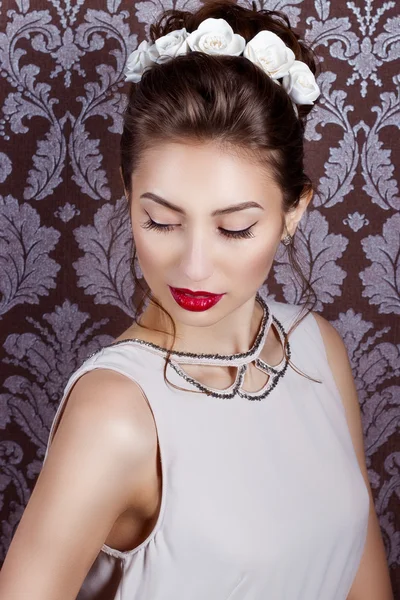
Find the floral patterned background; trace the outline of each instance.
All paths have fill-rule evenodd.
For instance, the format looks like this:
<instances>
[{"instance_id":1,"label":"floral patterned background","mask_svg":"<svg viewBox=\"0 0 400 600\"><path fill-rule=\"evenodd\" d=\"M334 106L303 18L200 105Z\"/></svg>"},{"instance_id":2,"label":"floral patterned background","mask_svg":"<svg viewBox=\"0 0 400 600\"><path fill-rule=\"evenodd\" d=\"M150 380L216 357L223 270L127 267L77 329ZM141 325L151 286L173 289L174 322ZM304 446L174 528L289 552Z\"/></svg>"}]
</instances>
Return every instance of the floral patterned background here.
<instances>
[{"instance_id":1,"label":"floral patterned background","mask_svg":"<svg viewBox=\"0 0 400 600\"><path fill-rule=\"evenodd\" d=\"M90 353L110 342L131 323L134 312L129 264L132 241L127 221L109 227L109 221L124 198L118 171L119 137L127 88L122 75L127 56L149 32L149 25L162 8L196 9L198 0L149 0L138 2L123 0L0 0L0 351L1 379L0 400L0 557L6 552L40 470L51 423L67 378ZM399 592L400 533L397 520L400 491L400 453L398 445L400 390L400 355L399 332L400 298L400 200L396 174L395 147L400 121L400 80L396 60L400 55L400 18L393 1L266 0L256 6L286 11L292 24L322 59L318 82L322 92L321 105L313 111L306 130L307 170L318 190L296 236L319 299L317 309L340 331L349 352L361 404L368 469L395 591ZM300 303L300 291L283 254L278 253L266 292L280 301Z\"/></svg>"}]
</instances>

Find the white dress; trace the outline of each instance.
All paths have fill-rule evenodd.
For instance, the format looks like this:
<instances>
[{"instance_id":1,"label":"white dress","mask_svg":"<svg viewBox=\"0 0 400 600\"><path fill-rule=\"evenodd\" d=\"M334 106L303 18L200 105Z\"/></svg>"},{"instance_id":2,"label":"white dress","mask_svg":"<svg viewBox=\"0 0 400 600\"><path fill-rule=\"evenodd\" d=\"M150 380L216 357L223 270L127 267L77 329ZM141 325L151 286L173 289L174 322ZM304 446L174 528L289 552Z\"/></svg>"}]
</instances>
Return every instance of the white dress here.
<instances>
[{"instance_id":1,"label":"white dress","mask_svg":"<svg viewBox=\"0 0 400 600\"><path fill-rule=\"evenodd\" d=\"M163 480L161 509L156 525L145 541L130 551L120 552L104 544L76 597L80 600L346 600L359 565L366 539L369 510L369 495L356 458L341 399L328 364L324 344L315 318L310 313L290 336L290 359L296 367L323 383L312 381L298 374L284 358L278 366L270 367L258 359L269 328L274 325L278 333L288 329L301 308L268 299L268 304L259 299L264 309L264 317L254 346L245 354L222 357L173 353L173 364L167 370L167 378L180 387L201 392L182 391L165 385L163 374L165 350L137 339L117 342L94 353L70 376L51 428L46 456L56 423L71 387L82 374L96 368L113 369L133 380L142 388L153 412L158 434ZM229 364L238 366L238 380L224 392L204 388L184 374L184 363L201 364ZM246 365L252 361L270 374L267 384L258 392L249 395L240 388Z\"/></svg>"}]
</instances>

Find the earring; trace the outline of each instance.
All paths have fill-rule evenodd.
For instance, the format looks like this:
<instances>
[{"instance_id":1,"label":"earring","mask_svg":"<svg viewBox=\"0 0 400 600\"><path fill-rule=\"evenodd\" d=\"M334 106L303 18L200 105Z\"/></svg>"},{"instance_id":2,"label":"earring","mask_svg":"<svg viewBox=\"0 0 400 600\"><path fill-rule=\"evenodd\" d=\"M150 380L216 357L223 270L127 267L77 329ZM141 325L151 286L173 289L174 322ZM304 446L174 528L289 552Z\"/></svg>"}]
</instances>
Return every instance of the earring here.
<instances>
[{"instance_id":1,"label":"earring","mask_svg":"<svg viewBox=\"0 0 400 600\"><path fill-rule=\"evenodd\" d=\"M292 242L292 237L288 232L282 240L282 243L286 246L290 245Z\"/></svg>"}]
</instances>

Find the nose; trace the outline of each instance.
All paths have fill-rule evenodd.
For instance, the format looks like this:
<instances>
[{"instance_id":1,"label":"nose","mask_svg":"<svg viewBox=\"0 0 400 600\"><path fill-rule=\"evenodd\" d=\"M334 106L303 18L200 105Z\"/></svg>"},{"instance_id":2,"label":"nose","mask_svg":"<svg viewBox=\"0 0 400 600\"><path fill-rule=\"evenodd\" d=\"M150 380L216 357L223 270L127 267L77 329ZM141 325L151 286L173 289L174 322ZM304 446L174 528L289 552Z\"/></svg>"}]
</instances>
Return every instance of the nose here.
<instances>
[{"instance_id":1,"label":"nose","mask_svg":"<svg viewBox=\"0 0 400 600\"><path fill-rule=\"evenodd\" d=\"M179 265L182 274L189 280L196 282L205 281L210 278L213 272L213 254L212 245L200 231L189 236L186 244L184 245L182 257Z\"/></svg>"}]
</instances>

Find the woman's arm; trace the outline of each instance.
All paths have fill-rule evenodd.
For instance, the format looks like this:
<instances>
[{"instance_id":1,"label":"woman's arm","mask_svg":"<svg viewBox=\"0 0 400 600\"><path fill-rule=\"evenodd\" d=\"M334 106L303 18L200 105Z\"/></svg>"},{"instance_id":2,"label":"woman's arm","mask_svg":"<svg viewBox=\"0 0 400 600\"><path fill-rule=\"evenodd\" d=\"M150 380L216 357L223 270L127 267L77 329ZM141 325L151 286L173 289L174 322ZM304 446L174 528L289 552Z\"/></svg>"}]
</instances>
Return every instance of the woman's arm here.
<instances>
[{"instance_id":1,"label":"woman's arm","mask_svg":"<svg viewBox=\"0 0 400 600\"><path fill-rule=\"evenodd\" d=\"M370 508L367 537L363 553L357 573L349 594L346 600L394 600L384 546L379 523L376 513L366 466L361 415L357 393L346 348L341 337L334 327L325 319L316 313L312 313L318 323L324 342L329 363L345 409L348 425L361 472L364 478L370 497Z\"/></svg>"},{"instance_id":2,"label":"woman's arm","mask_svg":"<svg viewBox=\"0 0 400 600\"><path fill-rule=\"evenodd\" d=\"M117 518L131 506L138 485L135 473L143 471L142 464L154 450L156 438L152 417L138 386L123 376L109 370L100 369L85 374L78 380L70 394L67 405L48 455L12 541L0 574L0 598L11 600L75 600L84 579Z\"/></svg>"}]
</instances>

